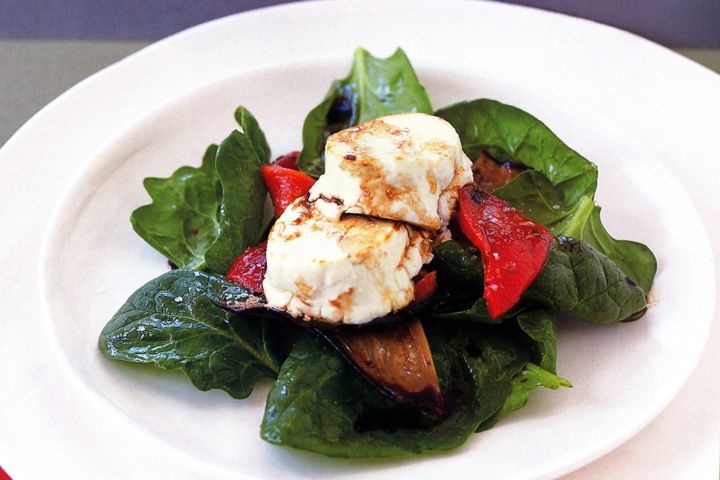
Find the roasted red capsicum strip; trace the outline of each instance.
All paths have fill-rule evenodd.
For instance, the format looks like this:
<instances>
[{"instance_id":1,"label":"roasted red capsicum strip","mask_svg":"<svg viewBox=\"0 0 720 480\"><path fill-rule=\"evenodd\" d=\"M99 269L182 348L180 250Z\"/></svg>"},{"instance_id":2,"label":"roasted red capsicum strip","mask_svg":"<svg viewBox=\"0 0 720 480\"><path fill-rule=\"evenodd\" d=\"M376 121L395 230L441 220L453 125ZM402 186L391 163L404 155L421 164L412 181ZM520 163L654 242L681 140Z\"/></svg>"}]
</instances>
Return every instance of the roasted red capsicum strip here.
<instances>
[{"instance_id":1,"label":"roasted red capsicum strip","mask_svg":"<svg viewBox=\"0 0 720 480\"><path fill-rule=\"evenodd\" d=\"M250 247L234 260L227 273L226 278L230 281L240 285L254 293L263 293L263 281L267 270L266 257L266 252L267 242L262 242L260 245Z\"/></svg>"},{"instance_id":2,"label":"roasted red capsicum strip","mask_svg":"<svg viewBox=\"0 0 720 480\"><path fill-rule=\"evenodd\" d=\"M437 275L435 271L428 273L417 280L414 284L414 302L417 304L421 303L431 298L437 289Z\"/></svg>"},{"instance_id":3,"label":"roasted red capsicum strip","mask_svg":"<svg viewBox=\"0 0 720 480\"><path fill-rule=\"evenodd\" d=\"M272 165L288 168L294 170L298 170L297 161L300 151L294 151L289 153L278 158L272 162Z\"/></svg>"},{"instance_id":4,"label":"roasted red capsicum strip","mask_svg":"<svg viewBox=\"0 0 720 480\"><path fill-rule=\"evenodd\" d=\"M484 296L491 318L498 318L508 311L517 303L524 292L535 279L545 264L553 237L547 228L530 220L504 200L484 192L472 184L460 190L459 202L458 222L462 231L469 240L480 250L484 269Z\"/></svg>"},{"instance_id":5,"label":"roasted red capsicum strip","mask_svg":"<svg viewBox=\"0 0 720 480\"><path fill-rule=\"evenodd\" d=\"M259 169L264 182L270 194L275 210L275 217L278 218L288 206L296 199L306 194L315 182L315 179L300 171L280 166L276 164L264 165Z\"/></svg>"}]
</instances>

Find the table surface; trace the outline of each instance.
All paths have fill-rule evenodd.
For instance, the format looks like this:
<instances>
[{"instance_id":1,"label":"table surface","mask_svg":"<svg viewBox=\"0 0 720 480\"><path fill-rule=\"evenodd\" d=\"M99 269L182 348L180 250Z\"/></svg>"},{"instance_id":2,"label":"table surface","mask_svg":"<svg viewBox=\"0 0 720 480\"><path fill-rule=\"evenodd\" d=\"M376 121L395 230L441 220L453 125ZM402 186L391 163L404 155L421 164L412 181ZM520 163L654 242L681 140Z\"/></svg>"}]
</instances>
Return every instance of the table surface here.
<instances>
[{"instance_id":1,"label":"table surface","mask_svg":"<svg viewBox=\"0 0 720 480\"><path fill-rule=\"evenodd\" d=\"M705 352L698 367L681 393L659 417L632 439L608 455L567 476L566 480L606 479L611 471L611 478L636 478L640 472L646 480L674 478L703 479L718 479L719 426L705 421L698 411L718 408L716 397L699 399L691 392L696 392L709 382L716 382L716 365L720 364L720 326L716 323ZM19 127L51 100L84 78L151 43L146 41L52 40L0 40L0 146L4 143ZM720 49L677 49L680 53L720 73Z\"/></svg>"}]
</instances>

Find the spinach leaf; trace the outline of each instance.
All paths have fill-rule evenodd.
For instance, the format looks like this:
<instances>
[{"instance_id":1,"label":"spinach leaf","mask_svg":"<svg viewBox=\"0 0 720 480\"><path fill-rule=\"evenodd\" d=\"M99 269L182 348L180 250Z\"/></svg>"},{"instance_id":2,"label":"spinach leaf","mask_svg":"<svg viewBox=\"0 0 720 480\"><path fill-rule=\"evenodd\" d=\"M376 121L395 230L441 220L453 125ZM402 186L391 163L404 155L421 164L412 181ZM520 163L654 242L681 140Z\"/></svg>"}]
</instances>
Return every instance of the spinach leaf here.
<instances>
[{"instance_id":1,"label":"spinach leaf","mask_svg":"<svg viewBox=\"0 0 720 480\"><path fill-rule=\"evenodd\" d=\"M440 290L436 295L430 309L429 313L433 318L445 320L478 322L488 324L496 324L504 319L513 317L525 308L524 305L519 304L500 319L494 319L490 317L483 295L483 266L479 250L471 245L451 240L442 243L433 249L433 267L437 269L440 275Z\"/></svg>"},{"instance_id":2,"label":"spinach leaf","mask_svg":"<svg viewBox=\"0 0 720 480\"><path fill-rule=\"evenodd\" d=\"M557 351L557 334L553 313L545 310L536 310L530 312L522 313L517 316L517 322L520 329L532 340L533 344L531 355L531 359L538 362L542 368L552 373L556 373Z\"/></svg>"},{"instance_id":3,"label":"spinach leaf","mask_svg":"<svg viewBox=\"0 0 720 480\"><path fill-rule=\"evenodd\" d=\"M284 325L268 320L228 312L215 305L219 299L229 303L240 303L252 295L241 287L222 278L197 271L178 269L164 274L152 280L132 294L102 331L98 342L101 352L110 359L139 363L151 363L165 369L182 369L198 389L221 388L235 398L245 398L250 394L256 381L264 377L275 378L284 359L281 346Z\"/></svg>"},{"instance_id":4,"label":"spinach leaf","mask_svg":"<svg viewBox=\"0 0 720 480\"><path fill-rule=\"evenodd\" d=\"M562 142L547 126L531 115L517 108L488 99L459 103L440 110L436 113L450 122L458 131L465 151L471 159L485 151L495 159L531 167L492 194L506 200L530 218L550 228L555 236L564 235L587 241L612 260L646 292L650 291L656 270L656 260L649 248L640 243L613 239L600 222L600 208L592 203L597 183L597 167Z\"/></svg>"},{"instance_id":5,"label":"spinach leaf","mask_svg":"<svg viewBox=\"0 0 720 480\"><path fill-rule=\"evenodd\" d=\"M526 308L525 304L519 303L513 307L510 311L498 318L494 319L490 317L485 300L481 296L472 303L468 305L462 301L458 301L458 296L454 295L449 295L447 299L442 298L442 293L439 301L427 314L431 317L438 320L474 322L491 325L497 324L509 318L516 316ZM483 295L481 286L479 295Z\"/></svg>"},{"instance_id":6,"label":"spinach leaf","mask_svg":"<svg viewBox=\"0 0 720 480\"><path fill-rule=\"evenodd\" d=\"M439 110L436 114L451 123L460 136L464 151L472 159L477 158L483 150L498 161L524 165L542 174L553 186L562 205L575 205L583 195L594 195L597 183L597 167L562 142L547 126L531 115L517 108L489 99L479 99L471 101L461 102ZM507 186L497 190L495 194L503 198L502 192ZM518 209L523 209L513 203Z\"/></svg>"},{"instance_id":7,"label":"spinach leaf","mask_svg":"<svg viewBox=\"0 0 720 480\"><path fill-rule=\"evenodd\" d=\"M483 283L483 267L480 253L478 249L471 245L458 242L453 240L449 240L435 247L433 251L433 265L439 270L441 275L446 276L455 281L467 287L476 289L478 288L482 289Z\"/></svg>"},{"instance_id":8,"label":"spinach leaf","mask_svg":"<svg viewBox=\"0 0 720 480\"><path fill-rule=\"evenodd\" d=\"M419 82L409 60L403 51L399 48L389 57L382 59L373 56L364 49L358 48L355 53L351 70L347 77L333 82L323 101L308 114L303 124L303 148L298 160L298 168L315 177L320 176L324 170L323 152L326 140L331 134L349 127L389 114L411 112L432 113L432 108L425 89Z\"/></svg>"},{"instance_id":9,"label":"spinach leaf","mask_svg":"<svg viewBox=\"0 0 720 480\"><path fill-rule=\"evenodd\" d=\"M178 267L202 270L207 269L224 274L232 261L249 246L257 243L266 226L265 210L266 200L266 189L259 173L259 167L270 159L270 150L263 133L254 117L243 107L238 107L234 113L240 129L234 131L218 146L212 145L207 149L200 168L180 167L169 179L145 178L144 185L154 203L136 209L131 216L132 226L141 237Z\"/></svg>"},{"instance_id":10,"label":"spinach leaf","mask_svg":"<svg viewBox=\"0 0 720 480\"><path fill-rule=\"evenodd\" d=\"M550 182L537 172L526 171L494 193L510 202L531 218L547 226L555 236L567 236L588 242L618 265L628 277L632 278L646 293L650 291L657 269L657 261L651 250L642 243L626 240L618 240L612 237L603 226L600 216L601 207L595 204L590 196L583 196L573 207L562 204Z\"/></svg>"},{"instance_id":11,"label":"spinach leaf","mask_svg":"<svg viewBox=\"0 0 720 480\"><path fill-rule=\"evenodd\" d=\"M131 215L131 224L138 235L177 266L181 268L201 269L205 267L205 252L216 239L219 233L218 216L221 193L221 187L214 168L217 145L211 145L206 151L200 168L182 167L175 171L170 178L145 178L144 186L154 203L137 208Z\"/></svg>"},{"instance_id":12,"label":"spinach leaf","mask_svg":"<svg viewBox=\"0 0 720 480\"><path fill-rule=\"evenodd\" d=\"M264 231L269 220L265 214L267 191L258 169L270 159L270 150L263 133L254 117L244 107L238 107L234 115L240 126L240 130L233 131L219 146L215 161L215 168L222 187L222 198L218 221L219 229L218 237L205 254L207 265L214 272L224 274L234 259L248 247L257 243Z\"/></svg>"},{"instance_id":13,"label":"spinach leaf","mask_svg":"<svg viewBox=\"0 0 720 480\"><path fill-rule=\"evenodd\" d=\"M610 236L602 224L600 217L601 207L595 205L589 197L584 197L562 222L558 223L553 229L553 234L567 236L586 241L613 261L625 274L636 282L647 294L650 290L657 270L657 261L651 250L643 244L637 242L625 240L617 240Z\"/></svg>"},{"instance_id":14,"label":"spinach leaf","mask_svg":"<svg viewBox=\"0 0 720 480\"><path fill-rule=\"evenodd\" d=\"M463 335L443 332L430 334L430 342L439 379L444 393L454 408L447 418L436 419L414 410L400 408L365 381L342 359L318 339L307 335L296 344L269 394L261 430L261 437L269 442L338 457L369 458L406 456L423 452L449 450L462 444L482 422L501 408L510 394L512 378L527 364L526 352L498 336L487 335L477 329L470 329Z\"/></svg>"},{"instance_id":15,"label":"spinach leaf","mask_svg":"<svg viewBox=\"0 0 720 480\"><path fill-rule=\"evenodd\" d=\"M239 106L234 113L234 117L240 128L239 132L245 135L249 138L251 144L258 157L262 163L267 163L271 156L271 150L268 144L265 136L256 119L246 108Z\"/></svg>"},{"instance_id":16,"label":"spinach leaf","mask_svg":"<svg viewBox=\"0 0 720 480\"><path fill-rule=\"evenodd\" d=\"M555 234L555 226L569 215L577 207L577 202L564 200L560 192L543 173L533 170L525 170L504 186L494 191L493 194L509 202L524 214L535 221L546 226ZM589 196L583 194L578 201ZM591 196L595 192L588 192Z\"/></svg>"},{"instance_id":17,"label":"spinach leaf","mask_svg":"<svg viewBox=\"0 0 720 480\"><path fill-rule=\"evenodd\" d=\"M510 412L524 407L527 403L531 392L538 388L545 388L556 390L562 387L571 388L572 384L567 380L530 362L525 367L522 372L513 378L511 392L502 407L496 413L481 424L477 431L487 430L496 424L499 420Z\"/></svg>"},{"instance_id":18,"label":"spinach leaf","mask_svg":"<svg viewBox=\"0 0 720 480\"><path fill-rule=\"evenodd\" d=\"M517 410L526 405L529 396L532 391L538 388L546 388L555 390L561 387L569 388L573 386L569 381L532 363L528 363L523 371L512 380L512 388L511 393L499 413L502 416L510 411Z\"/></svg>"},{"instance_id":19,"label":"spinach leaf","mask_svg":"<svg viewBox=\"0 0 720 480\"><path fill-rule=\"evenodd\" d=\"M625 275L620 268L604 255L585 242L568 237L559 237L549 252L548 260L538 276L525 293L524 298L532 300L551 309L590 323L611 323L623 320L645 308L646 302L644 291Z\"/></svg>"},{"instance_id":20,"label":"spinach leaf","mask_svg":"<svg viewBox=\"0 0 720 480\"><path fill-rule=\"evenodd\" d=\"M545 265L536 279L526 291L522 299L504 318L511 318L519 314L531 303L545 307L591 323L611 323L623 320L646 307L645 295L642 289L626 276L618 266L588 243L569 237L560 237L554 242ZM456 277L462 277L473 282L469 290L476 292L474 296L460 292L439 292L430 314L435 319L471 321L489 324L499 323L489 317L482 293L482 284L475 283L477 273L482 271L481 259L468 248L457 242L450 241L437 246L433 253L440 253L434 261L440 271L453 271ZM528 328L532 320L526 320ZM535 334L527 333L536 340ZM554 371L545 364L544 368Z\"/></svg>"}]
</instances>

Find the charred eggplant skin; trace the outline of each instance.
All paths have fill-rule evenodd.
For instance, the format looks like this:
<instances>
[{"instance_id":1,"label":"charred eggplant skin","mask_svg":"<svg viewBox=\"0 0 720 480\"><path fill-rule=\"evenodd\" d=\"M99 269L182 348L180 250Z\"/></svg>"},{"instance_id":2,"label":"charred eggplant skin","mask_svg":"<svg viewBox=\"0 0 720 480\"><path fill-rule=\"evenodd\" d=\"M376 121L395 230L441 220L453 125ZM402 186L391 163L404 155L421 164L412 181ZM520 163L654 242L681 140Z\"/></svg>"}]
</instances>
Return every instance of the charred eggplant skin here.
<instances>
[{"instance_id":1,"label":"charred eggplant skin","mask_svg":"<svg viewBox=\"0 0 720 480\"><path fill-rule=\"evenodd\" d=\"M424 452L439 452L458 448L486 420L501 409L511 391L512 379L527 364L528 356L522 347L476 325L464 325L461 330L458 323L451 323L448 331L442 326L428 325L427 333L434 356L436 369L447 398L448 414L441 417L420 409L400 406L371 386L325 342L312 335L304 335L297 343L269 394L261 430L261 437L271 443L315 452L335 457L354 458L389 458L408 457Z\"/></svg>"},{"instance_id":2,"label":"charred eggplant skin","mask_svg":"<svg viewBox=\"0 0 720 480\"><path fill-rule=\"evenodd\" d=\"M380 391L401 405L406 405L428 410L440 415L445 413L442 396L430 348L421 321L414 319L363 329L336 329L332 331L316 331L333 347L366 379Z\"/></svg>"},{"instance_id":3,"label":"charred eggplant skin","mask_svg":"<svg viewBox=\"0 0 720 480\"><path fill-rule=\"evenodd\" d=\"M435 302L433 297L418 303L412 303L399 311L378 317L364 324L343 325L333 324L317 320L311 320L290 315L286 311L269 307L264 296L260 294L244 291L243 301L228 302L219 295L210 298L216 305L225 310L237 313L265 313L279 315L300 326L312 329L316 331L330 331L338 329L347 330L357 330L372 329L405 321L415 318L432 310ZM237 285L236 289L243 289Z\"/></svg>"}]
</instances>

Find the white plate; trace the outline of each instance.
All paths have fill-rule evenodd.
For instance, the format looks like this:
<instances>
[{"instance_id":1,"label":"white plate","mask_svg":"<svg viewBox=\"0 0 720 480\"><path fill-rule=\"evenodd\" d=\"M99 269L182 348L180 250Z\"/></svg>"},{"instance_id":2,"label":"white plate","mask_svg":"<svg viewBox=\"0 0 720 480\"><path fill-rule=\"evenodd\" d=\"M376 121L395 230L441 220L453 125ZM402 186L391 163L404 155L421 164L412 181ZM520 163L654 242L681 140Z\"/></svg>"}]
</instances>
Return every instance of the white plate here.
<instances>
[{"instance_id":1,"label":"white plate","mask_svg":"<svg viewBox=\"0 0 720 480\"><path fill-rule=\"evenodd\" d=\"M700 122L695 99L719 104L717 77L645 41L618 31L561 16L495 4L455 3L327 3L269 9L212 22L159 43L80 84L31 120L1 151L4 218L14 221L13 255L4 255L7 271L19 280L5 287L10 315L0 346L13 368L3 370L0 380L13 387L13 395L0 395L3 423L16 441L0 443L17 472L47 472L40 463L29 461L28 444L54 451L68 438L94 453L77 467L86 475L159 474L163 476L233 476L233 472L256 477L299 476L439 476L448 471L502 478L534 478L564 473L609 451L648 423L675 395L696 363L710 325L715 291L712 255L704 230L686 194L665 168L680 152L709 169L712 117ZM127 295L148 279L164 271L164 261L132 233L127 217L132 208L145 202L140 180L146 175L167 175L180 164L197 163L207 143L220 140L232 127L232 110L241 102L258 116L276 155L297 146L303 115L322 97L331 79L345 75L354 46L362 44L377 54L388 54L397 43L405 48L438 107L458 99L491 96L528 109L549 124L565 140L600 166L599 200L610 232L649 243L661 260L656 289L657 305L643 321L602 328L573 324L563 325L560 341L560 369L576 386L570 391L534 394L528 406L453 454L378 464L340 462L262 444L257 435L265 389L261 388L247 401L233 401L222 392L198 393L179 375L107 362L95 350L96 335ZM38 324L37 294L28 302L28 291L35 291L36 275L21 275L37 255L40 234L65 183L83 169L82 175L69 190L49 234L43 272L50 330ZM55 455L57 465L73 465Z\"/></svg>"}]
</instances>

